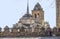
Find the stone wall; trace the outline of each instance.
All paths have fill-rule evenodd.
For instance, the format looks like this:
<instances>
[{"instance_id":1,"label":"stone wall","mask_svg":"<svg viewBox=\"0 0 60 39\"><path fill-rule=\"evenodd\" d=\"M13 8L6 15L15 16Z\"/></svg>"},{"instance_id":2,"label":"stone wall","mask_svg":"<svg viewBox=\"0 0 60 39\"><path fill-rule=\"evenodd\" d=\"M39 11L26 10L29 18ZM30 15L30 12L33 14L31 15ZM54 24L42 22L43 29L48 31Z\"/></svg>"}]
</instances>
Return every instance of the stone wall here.
<instances>
[{"instance_id":1,"label":"stone wall","mask_svg":"<svg viewBox=\"0 0 60 39\"><path fill-rule=\"evenodd\" d=\"M24 37L25 38L18 37L20 38L0 38L1 39L60 39L60 37L26 37L28 38Z\"/></svg>"}]
</instances>

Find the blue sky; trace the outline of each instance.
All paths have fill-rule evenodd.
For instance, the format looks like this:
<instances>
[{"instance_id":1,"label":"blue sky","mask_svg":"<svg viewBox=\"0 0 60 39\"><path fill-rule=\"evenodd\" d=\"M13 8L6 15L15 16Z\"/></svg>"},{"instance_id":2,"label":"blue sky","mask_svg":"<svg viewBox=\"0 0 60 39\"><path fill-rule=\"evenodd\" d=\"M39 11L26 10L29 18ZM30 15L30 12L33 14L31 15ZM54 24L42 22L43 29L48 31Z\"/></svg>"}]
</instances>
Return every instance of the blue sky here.
<instances>
[{"instance_id":1,"label":"blue sky","mask_svg":"<svg viewBox=\"0 0 60 39\"><path fill-rule=\"evenodd\" d=\"M0 0L0 27L4 28L7 24L10 28L11 26L12 28L13 24L17 23L20 18L26 13L26 9L27 5L26 7L27 3L27 0ZM56 26L56 6L55 8L56 4L55 6L55 0L29 0L29 5L30 13L32 13L31 10L33 10L34 7L37 2L39 2L44 11L45 16L44 14L45 18L44 16L45 19L44 20L49 22L50 26L52 27Z\"/></svg>"}]
</instances>

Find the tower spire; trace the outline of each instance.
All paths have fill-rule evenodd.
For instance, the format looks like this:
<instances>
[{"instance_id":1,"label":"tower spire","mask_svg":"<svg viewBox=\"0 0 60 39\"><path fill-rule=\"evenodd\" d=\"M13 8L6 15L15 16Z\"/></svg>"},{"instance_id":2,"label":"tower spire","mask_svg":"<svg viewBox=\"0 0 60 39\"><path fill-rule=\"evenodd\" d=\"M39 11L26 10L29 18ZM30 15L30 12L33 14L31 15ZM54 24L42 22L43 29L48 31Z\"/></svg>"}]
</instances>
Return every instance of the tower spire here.
<instances>
[{"instance_id":1,"label":"tower spire","mask_svg":"<svg viewBox=\"0 0 60 39\"><path fill-rule=\"evenodd\" d=\"M27 14L29 14L29 0L27 0Z\"/></svg>"}]
</instances>

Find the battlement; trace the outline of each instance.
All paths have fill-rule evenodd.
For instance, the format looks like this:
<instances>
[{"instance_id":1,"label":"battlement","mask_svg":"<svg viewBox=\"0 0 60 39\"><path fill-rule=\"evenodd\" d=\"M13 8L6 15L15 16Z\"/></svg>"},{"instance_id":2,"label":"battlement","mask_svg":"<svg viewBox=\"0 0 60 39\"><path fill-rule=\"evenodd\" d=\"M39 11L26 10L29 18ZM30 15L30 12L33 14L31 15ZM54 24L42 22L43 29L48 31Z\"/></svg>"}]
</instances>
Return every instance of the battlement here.
<instances>
[{"instance_id":1,"label":"battlement","mask_svg":"<svg viewBox=\"0 0 60 39\"><path fill-rule=\"evenodd\" d=\"M19 28L8 28L7 25L4 29L4 31L1 30L3 28L0 28L0 33L0 37L31 37L44 36L52 36L53 34L57 35L57 31L55 27L54 29L48 28L46 29L42 27L40 28L34 28L36 29L28 28L28 29L23 27Z\"/></svg>"}]
</instances>

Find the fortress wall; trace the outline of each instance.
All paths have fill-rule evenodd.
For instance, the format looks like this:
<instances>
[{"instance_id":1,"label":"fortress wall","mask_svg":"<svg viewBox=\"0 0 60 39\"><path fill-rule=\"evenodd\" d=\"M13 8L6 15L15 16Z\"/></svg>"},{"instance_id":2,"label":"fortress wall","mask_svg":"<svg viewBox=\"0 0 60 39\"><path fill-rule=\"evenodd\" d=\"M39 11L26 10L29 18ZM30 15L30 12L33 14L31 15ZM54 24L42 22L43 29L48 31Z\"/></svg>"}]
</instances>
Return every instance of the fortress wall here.
<instances>
[{"instance_id":1,"label":"fortress wall","mask_svg":"<svg viewBox=\"0 0 60 39\"><path fill-rule=\"evenodd\" d=\"M28 38L24 37L26 38L21 37L23 38L20 37L18 38L0 38L1 39L60 39L60 37L34 37L36 38L32 37L26 37Z\"/></svg>"},{"instance_id":2,"label":"fortress wall","mask_svg":"<svg viewBox=\"0 0 60 39\"><path fill-rule=\"evenodd\" d=\"M0 38L1 39L40 39L38 38Z\"/></svg>"}]
</instances>

